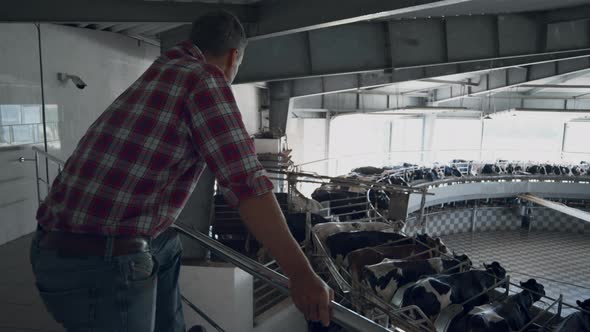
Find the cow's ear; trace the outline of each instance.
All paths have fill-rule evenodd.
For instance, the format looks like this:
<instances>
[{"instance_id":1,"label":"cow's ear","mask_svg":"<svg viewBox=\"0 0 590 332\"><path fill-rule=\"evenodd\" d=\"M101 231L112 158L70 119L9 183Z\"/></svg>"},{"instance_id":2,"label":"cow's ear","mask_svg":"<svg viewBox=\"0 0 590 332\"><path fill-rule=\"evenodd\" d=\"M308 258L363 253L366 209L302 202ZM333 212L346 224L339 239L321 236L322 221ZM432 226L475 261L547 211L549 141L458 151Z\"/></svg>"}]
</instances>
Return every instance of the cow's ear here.
<instances>
[{"instance_id":1,"label":"cow's ear","mask_svg":"<svg viewBox=\"0 0 590 332\"><path fill-rule=\"evenodd\" d=\"M578 300L577 299L576 304L580 307L582 307L583 303L582 301Z\"/></svg>"}]
</instances>

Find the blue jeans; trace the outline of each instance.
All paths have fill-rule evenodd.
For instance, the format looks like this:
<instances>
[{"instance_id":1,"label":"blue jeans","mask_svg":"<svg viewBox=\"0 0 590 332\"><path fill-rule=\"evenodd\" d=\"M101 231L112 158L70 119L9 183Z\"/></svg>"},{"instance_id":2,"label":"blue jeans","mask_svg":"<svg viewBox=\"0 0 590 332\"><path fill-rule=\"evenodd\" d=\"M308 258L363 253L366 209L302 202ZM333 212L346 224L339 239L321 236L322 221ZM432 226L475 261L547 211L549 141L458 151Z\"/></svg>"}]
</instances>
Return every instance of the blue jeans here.
<instances>
[{"instance_id":1,"label":"blue jeans","mask_svg":"<svg viewBox=\"0 0 590 332\"><path fill-rule=\"evenodd\" d=\"M171 229L151 241L150 251L123 256L105 257L94 256L84 257L62 257L53 250L39 248L38 242L44 231L37 231L32 242L30 256L37 287L46 307L56 320L64 326L68 332L136 332L184 332L185 328L178 282L180 269L182 248L177 234Z\"/></svg>"}]
</instances>

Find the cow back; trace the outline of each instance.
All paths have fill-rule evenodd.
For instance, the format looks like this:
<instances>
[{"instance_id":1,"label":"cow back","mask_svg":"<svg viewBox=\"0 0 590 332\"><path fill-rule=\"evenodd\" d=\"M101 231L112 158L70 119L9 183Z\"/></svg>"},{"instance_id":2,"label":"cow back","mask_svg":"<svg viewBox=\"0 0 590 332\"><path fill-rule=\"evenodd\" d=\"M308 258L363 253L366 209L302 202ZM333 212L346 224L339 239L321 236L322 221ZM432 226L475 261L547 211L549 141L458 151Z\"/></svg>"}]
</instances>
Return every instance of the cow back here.
<instances>
[{"instance_id":1,"label":"cow back","mask_svg":"<svg viewBox=\"0 0 590 332\"><path fill-rule=\"evenodd\" d=\"M360 248L371 247L396 241L406 239L404 235L397 233L392 233L377 231L359 231L355 232L343 232L334 234L327 237L326 244L332 257L339 259L344 259L345 256L351 252Z\"/></svg>"},{"instance_id":2,"label":"cow back","mask_svg":"<svg viewBox=\"0 0 590 332\"><path fill-rule=\"evenodd\" d=\"M571 314L564 319L557 327L556 332L590 332L590 314L582 312L576 312Z\"/></svg>"}]
</instances>

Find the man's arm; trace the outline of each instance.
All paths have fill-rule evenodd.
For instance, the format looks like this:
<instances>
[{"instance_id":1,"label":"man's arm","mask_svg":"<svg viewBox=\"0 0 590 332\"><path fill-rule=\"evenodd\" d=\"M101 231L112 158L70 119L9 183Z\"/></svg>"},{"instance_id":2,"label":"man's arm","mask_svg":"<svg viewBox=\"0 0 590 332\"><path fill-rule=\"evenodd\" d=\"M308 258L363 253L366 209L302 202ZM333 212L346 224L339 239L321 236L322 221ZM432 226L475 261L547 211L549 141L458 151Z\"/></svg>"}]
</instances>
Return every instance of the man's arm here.
<instances>
[{"instance_id":1,"label":"man's arm","mask_svg":"<svg viewBox=\"0 0 590 332\"><path fill-rule=\"evenodd\" d=\"M330 320L329 302L334 299L333 292L314 272L295 239L291 235L277 201L273 193L267 193L260 196L251 197L240 202L239 210L242 218L252 233L270 252L290 279L290 286L293 300L298 309L309 319L313 321L321 321L327 326Z\"/></svg>"},{"instance_id":2,"label":"man's arm","mask_svg":"<svg viewBox=\"0 0 590 332\"><path fill-rule=\"evenodd\" d=\"M329 322L329 300L333 298L331 290L314 272L299 246L290 233L272 190L272 184L264 174L264 170L257 158L252 141L245 128L231 89L220 71L213 69L210 77L204 78L191 94L187 104L191 122L189 125L197 153L203 158L216 177L226 200L232 207L238 207L242 218L252 233L272 254L290 280L291 295L296 306L309 320L322 320L326 326Z\"/></svg>"}]
</instances>

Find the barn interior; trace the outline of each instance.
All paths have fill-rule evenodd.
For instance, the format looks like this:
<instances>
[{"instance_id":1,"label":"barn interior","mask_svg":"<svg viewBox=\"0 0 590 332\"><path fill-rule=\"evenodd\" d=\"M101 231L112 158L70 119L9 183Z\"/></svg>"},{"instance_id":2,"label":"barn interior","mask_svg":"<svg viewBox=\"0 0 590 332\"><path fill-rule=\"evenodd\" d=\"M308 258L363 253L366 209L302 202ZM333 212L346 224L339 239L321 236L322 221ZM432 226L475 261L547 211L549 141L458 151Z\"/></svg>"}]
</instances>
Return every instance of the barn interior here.
<instances>
[{"instance_id":1,"label":"barn interior","mask_svg":"<svg viewBox=\"0 0 590 332\"><path fill-rule=\"evenodd\" d=\"M36 227L36 210L91 123L167 49L188 38L191 22L203 14L220 8L235 14L245 27L250 42L232 89L244 121L293 233L317 271L336 292L332 325L324 331L390 331L424 332L468 331L457 327L467 301L460 301L427 316L425 308L406 299L403 287L386 296L363 278L377 262L362 265L363 277L351 273L351 260L337 259L331 236L371 231L399 235L416 247L424 246L426 254L414 252L396 259L426 258L452 261L465 253L471 264L457 264L461 272L442 270L432 276L491 270L483 266L497 261L505 271L481 291L497 308L529 290L531 278L545 288L527 309L528 321L512 331L587 331L561 329L570 316L590 320L590 305L582 306L590 296L590 143L590 0L409 0L405 1L295 0L6 0L0 14L0 258L4 266L0 275L0 332L65 331L46 310L38 294L29 261L29 246ZM208 331L323 331L320 327L305 320L292 304L281 268L266 254L219 192L213 174L205 170L175 225L183 240L183 265L180 276L186 326L201 325ZM326 233L326 224L339 230Z\"/></svg>"}]
</instances>

